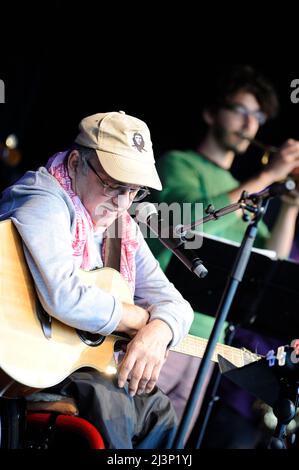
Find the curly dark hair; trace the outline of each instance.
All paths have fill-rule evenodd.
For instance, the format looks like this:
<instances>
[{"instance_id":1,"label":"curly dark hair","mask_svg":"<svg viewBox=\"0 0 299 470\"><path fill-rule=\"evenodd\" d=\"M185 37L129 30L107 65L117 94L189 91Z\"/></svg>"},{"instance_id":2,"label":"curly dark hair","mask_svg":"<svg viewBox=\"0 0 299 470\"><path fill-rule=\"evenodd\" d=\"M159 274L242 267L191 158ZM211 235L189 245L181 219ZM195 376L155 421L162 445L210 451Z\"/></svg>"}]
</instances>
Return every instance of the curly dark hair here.
<instances>
[{"instance_id":1,"label":"curly dark hair","mask_svg":"<svg viewBox=\"0 0 299 470\"><path fill-rule=\"evenodd\" d=\"M239 91L245 91L254 95L260 106L262 111L266 114L268 118L272 118L276 116L278 112L279 106L278 98L275 90L272 84L261 74L252 67L247 65L237 65L239 66L234 66L220 74L211 92L210 96L207 97L205 108L211 112L214 113L230 102L231 98Z\"/></svg>"}]
</instances>

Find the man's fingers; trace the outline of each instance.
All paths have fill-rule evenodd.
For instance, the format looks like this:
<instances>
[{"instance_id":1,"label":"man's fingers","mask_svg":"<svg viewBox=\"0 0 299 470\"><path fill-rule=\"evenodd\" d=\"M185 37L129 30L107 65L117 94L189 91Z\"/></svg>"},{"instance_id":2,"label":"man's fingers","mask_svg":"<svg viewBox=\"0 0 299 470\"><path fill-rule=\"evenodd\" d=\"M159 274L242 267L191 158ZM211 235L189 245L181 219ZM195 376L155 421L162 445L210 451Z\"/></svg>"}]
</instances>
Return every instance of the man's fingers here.
<instances>
[{"instance_id":1,"label":"man's fingers","mask_svg":"<svg viewBox=\"0 0 299 470\"><path fill-rule=\"evenodd\" d=\"M135 364L136 358L131 356L131 355L127 352L125 356L120 365L118 373L118 385L120 388L124 387L124 386L128 379L128 377L133 368Z\"/></svg>"},{"instance_id":2,"label":"man's fingers","mask_svg":"<svg viewBox=\"0 0 299 470\"><path fill-rule=\"evenodd\" d=\"M153 374L155 370L154 364L150 363L152 364L147 364L147 365L144 370L143 375L140 381L139 381L137 393L139 395L143 394L148 386L148 384L154 380L153 375Z\"/></svg>"},{"instance_id":3,"label":"man's fingers","mask_svg":"<svg viewBox=\"0 0 299 470\"><path fill-rule=\"evenodd\" d=\"M140 362L136 363L131 373L130 377L129 386L129 390L130 396L134 396L136 393L139 386L139 383L147 383L149 378L145 376L144 371L145 367L145 363L144 361Z\"/></svg>"},{"instance_id":4,"label":"man's fingers","mask_svg":"<svg viewBox=\"0 0 299 470\"><path fill-rule=\"evenodd\" d=\"M299 141L292 139L287 140L283 145L282 145L280 149L283 150L287 148L295 147L299 145Z\"/></svg>"},{"instance_id":5,"label":"man's fingers","mask_svg":"<svg viewBox=\"0 0 299 470\"><path fill-rule=\"evenodd\" d=\"M290 148L286 148L280 152L283 159L287 162L291 162L295 160L297 158L299 158L299 145L297 145L295 146Z\"/></svg>"},{"instance_id":6,"label":"man's fingers","mask_svg":"<svg viewBox=\"0 0 299 470\"><path fill-rule=\"evenodd\" d=\"M145 389L145 393L150 393L153 389L155 386L159 376L162 365L162 363L155 366L152 372L151 380L149 380Z\"/></svg>"},{"instance_id":7,"label":"man's fingers","mask_svg":"<svg viewBox=\"0 0 299 470\"><path fill-rule=\"evenodd\" d=\"M157 383L162 366L164 363L164 361L160 361L152 368L151 373L149 368L146 368L144 372L144 376L149 377L150 375L150 378L144 382L140 382L139 385L137 393L140 395L144 393L150 393L153 389Z\"/></svg>"}]
</instances>

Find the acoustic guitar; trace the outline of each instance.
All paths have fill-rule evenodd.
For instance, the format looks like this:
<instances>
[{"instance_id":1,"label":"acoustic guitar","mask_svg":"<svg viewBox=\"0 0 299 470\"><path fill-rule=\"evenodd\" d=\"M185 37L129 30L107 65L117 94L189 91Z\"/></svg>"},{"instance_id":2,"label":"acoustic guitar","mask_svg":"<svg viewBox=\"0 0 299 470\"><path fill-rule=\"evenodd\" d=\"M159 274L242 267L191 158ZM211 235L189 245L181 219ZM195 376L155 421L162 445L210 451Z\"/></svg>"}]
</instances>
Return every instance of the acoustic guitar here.
<instances>
[{"instance_id":1,"label":"acoustic guitar","mask_svg":"<svg viewBox=\"0 0 299 470\"><path fill-rule=\"evenodd\" d=\"M21 239L12 222L9 220L0 222L0 309L0 396L8 398L18 398L59 383L73 372L83 367L92 367L103 373L118 372L114 356L117 344L125 339L117 335L104 336L91 334L79 331L49 316L43 310L37 297L33 281L24 256ZM109 267L88 272L84 271L77 272L83 283L90 286L94 285L118 297L122 302L133 303L131 292L127 283L118 272ZM212 360L217 362L217 355L220 354L239 368L261 358L247 350L241 350L218 343ZM188 335L181 343L171 350L201 358L207 345L207 340Z\"/></svg>"}]
</instances>

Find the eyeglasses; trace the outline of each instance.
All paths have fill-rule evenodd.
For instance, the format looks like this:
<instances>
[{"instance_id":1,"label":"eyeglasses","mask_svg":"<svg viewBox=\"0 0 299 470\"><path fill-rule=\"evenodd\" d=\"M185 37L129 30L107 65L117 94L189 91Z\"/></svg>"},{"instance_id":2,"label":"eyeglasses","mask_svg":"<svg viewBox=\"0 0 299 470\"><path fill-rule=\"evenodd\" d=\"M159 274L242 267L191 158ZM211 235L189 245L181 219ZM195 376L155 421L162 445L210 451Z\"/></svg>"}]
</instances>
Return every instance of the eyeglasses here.
<instances>
[{"instance_id":1,"label":"eyeglasses","mask_svg":"<svg viewBox=\"0 0 299 470\"><path fill-rule=\"evenodd\" d=\"M151 193L147 187L142 187L132 188L128 186L119 184L110 184L104 181L94 168L90 162L87 159L86 162L89 167L96 175L100 181L103 188L103 192L105 196L111 197L115 197L125 193L129 192L129 197L131 201L138 202L145 198L145 197Z\"/></svg>"},{"instance_id":2,"label":"eyeglasses","mask_svg":"<svg viewBox=\"0 0 299 470\"><path fill-rule=\"evenodd\" d=\"M248 118L250 115L254 117L258 121L259 125L262 125L266 123L267 117L265 113L259 110L255 111L251 111L246 108L245 106L238 104L231 103L224 106L224 109L227 109L232 111L244 117Z\"/></svg>"}]
</instances>

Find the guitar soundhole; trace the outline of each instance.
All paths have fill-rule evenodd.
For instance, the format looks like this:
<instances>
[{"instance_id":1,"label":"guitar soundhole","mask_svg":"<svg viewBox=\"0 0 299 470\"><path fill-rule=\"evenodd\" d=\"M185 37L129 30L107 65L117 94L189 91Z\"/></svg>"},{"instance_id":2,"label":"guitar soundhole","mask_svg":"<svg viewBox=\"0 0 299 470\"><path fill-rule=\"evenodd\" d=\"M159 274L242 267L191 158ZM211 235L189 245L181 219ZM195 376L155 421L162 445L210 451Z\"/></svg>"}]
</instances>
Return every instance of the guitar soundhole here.
<instances>
[{"instance_id":1,"label":"guitar soundhole","mask_svg":"<svg viewBox=\"0 0 299 470\"><path fill-rule=\"evenodd\" d=\"M81 330L76 330L78 335L83 342L89 346L94 347L98 346L104 342L105 338L105 336L98 334L92 334L92 333Z\"/></svg>"},{"instance_id":2,"label":"guitar soundhole","mask_svg":"<svg viewBox=\"0 0 299 470\"><path fill-rule=\"evenodd\" d=\"M127 348L128 340L128 339L123 338L125 339L120 339L116 341L115 340L114 348L114 352L123 352L125 353Z\"/></svg>"}]
</instances>

